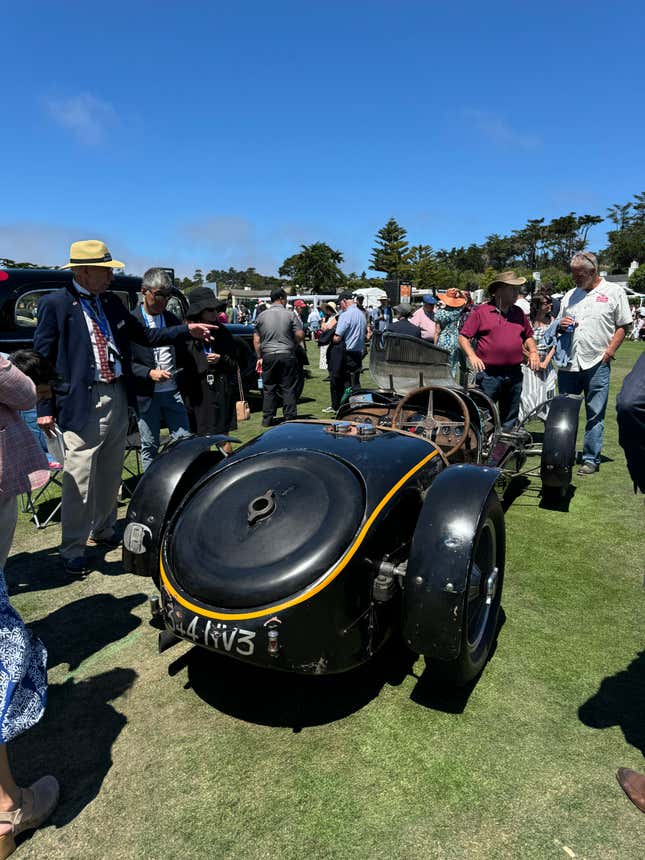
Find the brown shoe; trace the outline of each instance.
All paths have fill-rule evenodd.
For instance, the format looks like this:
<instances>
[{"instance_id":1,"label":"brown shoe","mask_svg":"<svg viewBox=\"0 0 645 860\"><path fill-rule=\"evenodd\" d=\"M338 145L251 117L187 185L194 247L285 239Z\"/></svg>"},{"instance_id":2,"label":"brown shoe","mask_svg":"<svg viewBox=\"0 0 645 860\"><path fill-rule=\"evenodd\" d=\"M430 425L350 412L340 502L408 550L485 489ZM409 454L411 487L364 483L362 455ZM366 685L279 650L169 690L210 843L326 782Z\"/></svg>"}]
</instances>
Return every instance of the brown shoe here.
<instances>
[{"instance_id":1,"label":"brown shoe","mask_svg":"<svg viewBox=\"0 0 645 860\"><path fill-rule=\"evenodd\" d=\"M640 811L645 812L645 776L627 768L619 768L616 775L619 784L627 796Z\"/></svg>"},{"instance_id":2,"label":"brown shoe","mask_svg":"<svg viewBox=\"0 0 645 860\"><path fill-rule=\"evenodd\" d=\"M15 837L22 832L39 827L51 814L57 805L59 797L59 784L53 776L45 776L30 786L28 790L21 790L21 805L15 810L8 812L0 812L0 823L7 823L12 825L12 830L0 836L0 860L9 857L15 850Z\"/></svg>"}]
</instances>

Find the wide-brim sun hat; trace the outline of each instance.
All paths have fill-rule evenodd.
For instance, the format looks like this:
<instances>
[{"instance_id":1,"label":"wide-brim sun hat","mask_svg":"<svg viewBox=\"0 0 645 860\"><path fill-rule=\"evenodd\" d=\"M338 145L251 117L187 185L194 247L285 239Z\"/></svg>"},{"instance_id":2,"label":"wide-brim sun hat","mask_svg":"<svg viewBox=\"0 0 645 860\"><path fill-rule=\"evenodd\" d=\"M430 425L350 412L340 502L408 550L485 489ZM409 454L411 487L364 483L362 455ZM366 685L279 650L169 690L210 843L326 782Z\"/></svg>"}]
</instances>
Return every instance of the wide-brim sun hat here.
<instances>
[{"instance_id":1,"label":"wide-brim sun hat","mask_svg":"<svg viewBox=\"0 0 645 860\"><path fill-rule=\"evenodd\" d=\"M84 240L73 242L70 247L70 257L69 262L60 267L63 269L84 266L114 268L125 268L125 263L113 259L105 243L99 240Z\"/></svg>"},{"instance_id":2,"label":"wide-brim sun hat","mask_svg":"<svg viewBox=\"0 0 645 860\"><path fill-rule=\"evenodd\" d=\"M461 290L454 288L450 288L440 295L441 301L448 307L455 308L462 307L467 303L467 298Z\"/></svg>"},{"instance_id":3,"label":"wide-brim sun hat","mask_svg":"<svg viewBox=\"0 0 645 860\"><path fill-rule=\"evenodd\" d=\"M334 313L337 311L337 307L336 303L332 301L328 301L323 307L331 309Z\"/></svg>"},{"instance_id":4,"label":"wide-brim sun hat","mask_svg":"<svg viewBox=\"0 0 645 860\"><path fill-rule=\"evenodd\" d=\"M519 287L526 283L526 278L522 277L517 277L513 271L509 270L510 271L505 271L496 276L494 280L488 285L488 292L491 293L495 291L499 286L508 286Z\"/></svg>"},{"instance_id":5,"label":"wide-brim sun hat","mask_svg":"<svg viewBox=\"0 0 645 860\"><path fill-rule=\"evenodd\" d=\"M190 318L198 317L203 310L217 310L218 306L220 302L214 293L212 289L205 287L200 287L191 291L189 295L189 306L185 317Z\"/></svg>"}]
</instances>

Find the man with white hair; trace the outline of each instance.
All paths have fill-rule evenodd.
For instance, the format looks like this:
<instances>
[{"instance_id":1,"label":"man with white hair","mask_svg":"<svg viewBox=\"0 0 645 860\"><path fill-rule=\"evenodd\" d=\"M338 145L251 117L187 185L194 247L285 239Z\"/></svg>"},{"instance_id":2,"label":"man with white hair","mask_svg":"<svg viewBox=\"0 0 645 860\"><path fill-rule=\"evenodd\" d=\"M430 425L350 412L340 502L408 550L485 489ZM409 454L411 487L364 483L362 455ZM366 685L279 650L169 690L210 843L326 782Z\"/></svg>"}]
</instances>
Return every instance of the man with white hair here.
<instances>
[{"instance_id":1,"label":"man with white hair","mask_svg":"<svg viewBox=\"0 0 645 860\"><path fill-rule=\"evenodd\" d=\"M581 466L577 474L581 476L591 475L599 470L610 379L610 364L624 339L631 324L631 315L626 294L622 288L599 277L597 260L594 254L584 251L576 252L571 261L571 271L575 285L563 298L560 313L560 330L573 332L569 364L558 372L558 387L561 394L584 394L587 418Z\"/></svg>"},{"instance_id":2,"label":"man with white hair","mask_svg":"<svg viewBox=\"0 0 645 860\"><path fill-rule=\"evenodd\" d=\"M161 427L165 427L174 435L189 432L189 422L184 402L177 383L178 374L182 373L187 356L185 344L181 340L172 345L154 347L132 343L132 368L135 379L135 391L137 399L142 466L144 471L149 467L158 453ZM172 280L164 269L156 267L147 270L144 274L141 287L143 302L131 314L148 329L162 329L181 325L181 320L167 310L167 303L172 294Z\"/></svg>"}]
</instances>

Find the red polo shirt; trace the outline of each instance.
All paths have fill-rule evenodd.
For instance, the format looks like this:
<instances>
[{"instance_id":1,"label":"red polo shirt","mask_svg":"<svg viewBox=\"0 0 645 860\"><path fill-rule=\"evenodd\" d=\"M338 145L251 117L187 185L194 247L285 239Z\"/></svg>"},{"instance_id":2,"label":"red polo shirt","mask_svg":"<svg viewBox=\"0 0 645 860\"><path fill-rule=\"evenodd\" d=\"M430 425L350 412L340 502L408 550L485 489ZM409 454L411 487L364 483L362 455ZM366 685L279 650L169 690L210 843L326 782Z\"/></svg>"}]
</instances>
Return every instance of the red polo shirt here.
<instances>
[{"instance_id":1,"label":"red polo shirt","mask_svg":"<svg viewBox=\"0 0 645 860\"><path fill-rule=\"evenodd\" d=\"M460 332L466 338L479 338L475 351L478 357L482 359L486 366L504 366L521 364L523 358L522 345L526 339L534 335L528 319L520 307L512 304L504 315L500 312L494 302L488 302L478 306L472 310Z\"/></svg>"}]
</instances>

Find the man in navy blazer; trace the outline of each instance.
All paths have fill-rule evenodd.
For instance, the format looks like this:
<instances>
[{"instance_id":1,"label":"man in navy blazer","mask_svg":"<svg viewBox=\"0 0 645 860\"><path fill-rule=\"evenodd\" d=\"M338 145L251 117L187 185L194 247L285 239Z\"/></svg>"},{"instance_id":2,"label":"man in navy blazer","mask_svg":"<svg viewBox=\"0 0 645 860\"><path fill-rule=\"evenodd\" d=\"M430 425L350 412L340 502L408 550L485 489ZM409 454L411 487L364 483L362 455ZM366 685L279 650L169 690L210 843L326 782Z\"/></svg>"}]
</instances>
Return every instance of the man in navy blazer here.
<instances>
[{"instance_id":1,"label":"man in navy blazer","mask_svg":"<svg viewBox=\"0 0 645 860\"><path fill-rule=\"evenodd\" d=\"M201 324L182 325L159 329L148 328L130 314L116 295L107 291L114 268L123 267L123 263L113 260L105 244L96 240L73 242L70 252L70 262L63 268L72 268L74 279L71 285L46 295L39 304L34 349L55 365L59 377L50 396L38 403L38 423L47 433L57 423L63 432L66 449L62 497L62 539L60 552L66 571L81 574L86 568L86 545L105 545L113 548L119 543L114 532L117 493L120 485L128 421L128 405L136 405L131 359L131 342L152 346L161 346L191 337L209 340L211 327Z\"/></svg>"},{"instance_id":2,"label":"man in navy blazer","mask_svg":"<svg viewBox=\"0 0 645 860\"><path fill-rule=\"evenodd\" d=\"M132 368L134 374L138 413L138 424L141 441L141 454L143 470L147 469L158 453L161 427L165 427L173 433L189 432L189 422L181 391L183 370L187 357L184 343L178 342L171 346L155 347L133 343L132 348ZM166 309L166 304L172 293L172 282L167 272L160 268L151 268L144 273L141 289L144 301L131 314L148 328L170 328L182 324L180 320Z\"/></svg>"},{"instance_id":3,"label":"man in navy blazer","mask_svg":"<svg viewBox=\"0 0 645 860\"><path fill-rule=\"evenodd\" d=\"M398 319L394 322L388 323L386 327L386 331L418 338L421 338L421 328L409 321L413 311L409 304L400 304L394 308L394 314Z\"/></svg>"}]
</instances>

